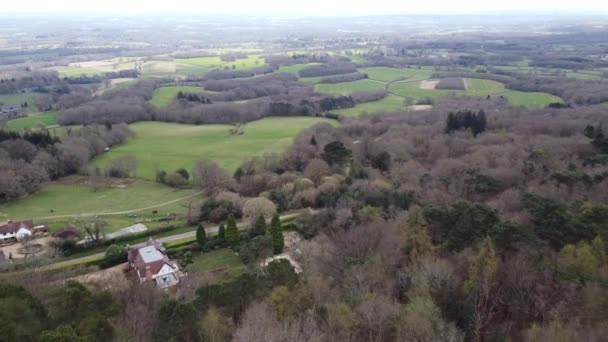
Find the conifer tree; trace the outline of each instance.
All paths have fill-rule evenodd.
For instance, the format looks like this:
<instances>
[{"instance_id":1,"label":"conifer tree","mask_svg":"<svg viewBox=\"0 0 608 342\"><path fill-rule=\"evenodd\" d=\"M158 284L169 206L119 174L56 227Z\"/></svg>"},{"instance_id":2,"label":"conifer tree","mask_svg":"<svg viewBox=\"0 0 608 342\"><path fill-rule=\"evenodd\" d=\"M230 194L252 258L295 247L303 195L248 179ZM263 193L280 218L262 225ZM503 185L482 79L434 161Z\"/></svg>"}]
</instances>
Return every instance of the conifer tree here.
<instances>
[{"instance_id":1,"label":"conifer tree","mask_svg":"<svg viewBox=\"0 0 608 342\"><path fill-rule=\"evenodd\" d=\"M255 224L252 234L254 236L264 235L265 234L267 229L266 220L263 214L260 214Z\"/></svg>"},{"instance_id":2,"label":"conifer tree","mask_svg":"<svg viewBox=\"0 0 608 342\"><path fill-rule=\"evenodd\" d=\"M207 241L207 238L206 231L202 224L199 224L196 231L196 240L197 242L201 247L205 245Z\"/></svg>"},{"instance_id":3,"label":"conifer tree","mask_svg":"<svg viewBox=\"0 0 608 342\"><path fill-rule=\"evenodd\" d=\"M284 245L284 239L283 235L281 222L278 213L275 213L273 217L271 222L270 233L272 240L274 253L279 254L283 251Z\"/></svg>"},{"instance_id":4,"label":"conifer tree","mask_svg":"<svg viewBox=\"0 0 608 342\"><path fill-rule=\"evenodd\" d=\"M230 214L228 218L227 226L225 234L225 238L226 242L229 246L233 248L238 247L240 240L238 229L236 224L236 220L233 214Z\"/></svg>"},{"instance_id":5,"label":"conifer tree","mask_svg":"<svg viewBox=\"0 0 608 342\"><path fill-rule=\"evenodd\" d=\"M221 239L225 239L225 227L223 223L221 224L220 225L220 226L218 230L218 237Z\"/></svg>"}]
</instances>

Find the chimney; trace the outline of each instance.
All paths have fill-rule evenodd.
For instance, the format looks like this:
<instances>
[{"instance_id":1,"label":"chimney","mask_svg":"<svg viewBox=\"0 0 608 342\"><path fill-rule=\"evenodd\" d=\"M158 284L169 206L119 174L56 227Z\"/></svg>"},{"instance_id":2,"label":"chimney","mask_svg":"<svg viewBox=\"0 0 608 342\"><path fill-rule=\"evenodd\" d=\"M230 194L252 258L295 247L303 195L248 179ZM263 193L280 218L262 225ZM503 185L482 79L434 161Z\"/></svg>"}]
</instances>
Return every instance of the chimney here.
<instances>
[{"instance_id":1,"label":"chimney","mask_svg":"<svg viewBox=\"0 0 608 342\"><path fill-rule=\"evenodd\" d=\"M152 281L153 279L153 275L149 265L147 265L145 266L146 276L146 280L148 281Z\"/></svg>"}]
</instances>

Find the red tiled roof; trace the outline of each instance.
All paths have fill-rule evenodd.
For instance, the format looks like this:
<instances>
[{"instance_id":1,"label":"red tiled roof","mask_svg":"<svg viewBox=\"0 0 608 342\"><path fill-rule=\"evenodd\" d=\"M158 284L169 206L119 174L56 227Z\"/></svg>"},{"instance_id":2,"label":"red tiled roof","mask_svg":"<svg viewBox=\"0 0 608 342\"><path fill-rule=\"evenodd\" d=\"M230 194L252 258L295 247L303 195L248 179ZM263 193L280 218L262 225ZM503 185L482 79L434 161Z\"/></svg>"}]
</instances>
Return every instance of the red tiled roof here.
<instances>
[{"instance_id":1,"label":"red tiled roof","mask_svg":"<svg viewBox=\"0 0 608 342\"><path fill-rule=\"evenodd\" d=\"M3 225L0 225L0 234L15 233L19 230L19 229L24 228L28 230L33 231L33 221L31 220L27 220L25 221L18 221L10 223L7 223Z\"/></svg>"}]
</instances>

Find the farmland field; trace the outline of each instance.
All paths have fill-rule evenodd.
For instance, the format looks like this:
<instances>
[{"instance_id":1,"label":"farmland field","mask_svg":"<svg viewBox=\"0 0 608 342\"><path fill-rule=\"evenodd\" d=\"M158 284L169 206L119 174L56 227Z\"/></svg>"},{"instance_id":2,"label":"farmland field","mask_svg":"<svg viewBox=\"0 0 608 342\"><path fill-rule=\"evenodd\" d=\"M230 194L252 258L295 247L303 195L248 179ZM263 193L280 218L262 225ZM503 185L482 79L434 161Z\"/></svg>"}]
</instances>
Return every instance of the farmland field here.
<instances>
[{"instance_id":1,"label":"farmland field","mask_svg":"<svg viewBox=\"0 0 608 342\"><path fill-rule=\"evenodd\" d=\"M315 86L315 90L322 93L342 94L345 95L350 94L354 92L371 91L380 91L384 90L385 86L383 82L374 81L372 80L365 79L357 81L339 83L333 84L318 84Z\"/></svg>"},{"instance_id":2,"label":"farmland field","mask_svg":"<svg viewBox=\"0 0 608 342\"><path fill-rule=\"evenodd\" d=\"M514 106L523 106L533 108L540 108L545 107L552 103L557 103L555 102L563 103L562 99L556 96L549 94L545 93L533 92L529 92L513 91L509 90L499 94L508 99L509 103Z\"/></svg>"},{"instance_id":3,"label":"farmland field","mask_svg":"<svg viewBox=\"0 0 608 342\"><path fill-rule=\"evenodd\" d=\"M12 130L17 130L28 129L40 124L46 126L57 125L57 112L46 112L46 113L19 118L8 121L6 127Z\"/></svg>"},{"instance_id":4,"label":"farmland field","mask_svg":"<svg viewBox=\"0 0 608 342\"><path fill-rule=\"evenodd\" d=\"M91 187L79 181L78 177L71 177L58 182L51 183L39 191L23 199L0 206L0 218L21 219L61 215L75 215L85 213L106 213L139 209L160 204L188 196L195 192L191 190L177 190L157 183L139 180L123 188L111 187L101 187L96 191ZM170 210L163 206L163 211ZM178 206L173 203L173 207ZM51 208L54 212L50 213Z\"/></svg>"},{"instance_id":5,"label":"farmland field","mask_svg":"<svg viewBox=\"0 0 608 342\"><path fill-rule=\"evenodd\" d=\"M394 95L390 94L383 99L378 101L361 103L352 108L349 108L332 111L334 113L348 117L357 117L364 113L368 113L371 114L381 112L393 112L402 111L406 110L405 99Z\"/></svg>"},{"instance_id":6,"label":"farmland field","mask_svg":"<svg viewBox=\"0 0 608 342\"><path fill-rule=\"evenodd\" d=\"M24 103L28 103L28 107L24 109L24 113L34 113L39 111L35 103L36 97L41 96L41 94L35 93L20 93L16 94L10 94L0 95L0 104L7 104L19 106Z\"/></svg>"},{"instance_id":7,"label":"farmland field","mask_svg":"<svg viewBox=\"0 0 608 342\"><path fill-rule=\"evenodd\" d=\"M398 95L411 98L418 101L428 98L432 99L444 96L454 95L459 96L485 96L489 95L498 96L504 96L512 106L540 107L544 107L553 102L564 102L560 98L546 93L513 91L505 89L503 84L495 81L478 79L466 79L469 86L468 90L450 90L428 89L422 89L419 82L404 82L392 83L389 88L390 91Z\"/></svg>"},{"instance_id":8,"label":"farmland field","mask_svg":"<svg viewBox=\"0 0 608 342\"><path fill-rule=\"evenodd\" d=\"M154 90L153 96L150 102L153 105L158 108L168 106L175 99L180 91L186 93L203 93L204 89L200 87L190 86L168 86L166 87L161 87Z\"/></svg>"},{"instance_id":9,"label":"farmland field","mask_svg":"<svg viewBox=\"0 0 608 342\"><path fill-rule=\"evenodd\" d=\"M203 125L199 126L153 122L141 122L130 125L131 129L136 133L136 137L125 144L116 147L93 162L96 166L105 166L111 158L131 154L136 156L138 165L137 176L149 180L154 179L156 166L167 171L173 171L181 167L190 170L197 160L208 159L214 161L231 173L245 160L250 157L267 153L281 152L290 145L294 137L302 130L320 122L336 123L331 120L309 117L294 117L292 118L268 118L249 123L243 126L243 135L231 135L228 130L234 126L224 125Z\"/></svg>"},{"instance_id":10,"label":"farmland field","mask_svg":"<svg viewBox=\"0 0 608 342\"><path fill-rule=\"evenodd\" d=\"M418 80L430 78L434 71L431 67L422 67L421 69L413 68L407 68L401 69L386 67L373 67L370 68L359 70L364 73L367 73L370 79L371 79L389 82L390 81L394 81L402 79L413 79Z\"/></svg>"},{"instance_id":11,"label":"farmland field","mask_svg":"<svg viewBox=\"0 0 608 342\"><path fill-rule=\"evenodd\" d=\"M277 71L277 72L288 73L293 74L297 76L299 75L299 71L307 67L317 65L320 63L310 63L308 64L298 64L286 66L281 66Z\"/></svg>"},{"instance_id":12,"label":"farmland field","mask_svg":"<svg viewBox=\"0 0 608 342\"><path fill-rule=\"evenodd\" d=\"M190 65L198 67L215 68L222 68L226 67L230 68L234 65L236 69L249 69L265 65L265 60L261 56L257 55L251 55L244 59L238 59L234 61L229 62L225 62L220 59L220 56L178 59L174 60L179 63Z\"/></svg>"}]
</instances>

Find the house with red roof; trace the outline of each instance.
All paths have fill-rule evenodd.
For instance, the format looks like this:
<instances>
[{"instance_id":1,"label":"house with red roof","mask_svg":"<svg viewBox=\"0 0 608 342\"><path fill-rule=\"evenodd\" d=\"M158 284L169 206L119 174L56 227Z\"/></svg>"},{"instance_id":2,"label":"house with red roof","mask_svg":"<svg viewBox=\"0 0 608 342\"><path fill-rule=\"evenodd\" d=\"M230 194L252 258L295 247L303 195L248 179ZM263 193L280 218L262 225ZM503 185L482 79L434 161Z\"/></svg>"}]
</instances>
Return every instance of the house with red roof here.
<instances>
[{"instance_id":1,"label":"house with red roof","mask_svg":"<svg viewBox=\"0 0 608 342\"><path fill-rule=\"evenodd\" d=\"M23 221L11 221L3 223L0 223L0 243L4 243L13 242L17 241L25 237L31 236L37 234L43 234L48 233L49 229L46 225L40 225L34 226L33 221L31 220L25 220Z\"/></svg>"},{"instance_id":2,"label":"house with red roof","mask_svg":"<svg viewBox=\"0 0 608 342\"><path fill-rule=\"evenodd\" d=\"M160 241L153 240L149 240L144 247L136 248L128 247L128 262L130 270L135 277L140 283L147 282L154 282L156 286L162 289L166 289L179 284L179 268L177 264L169 259L167 255L164 247Z\"/></svg>"}]
</instances>

